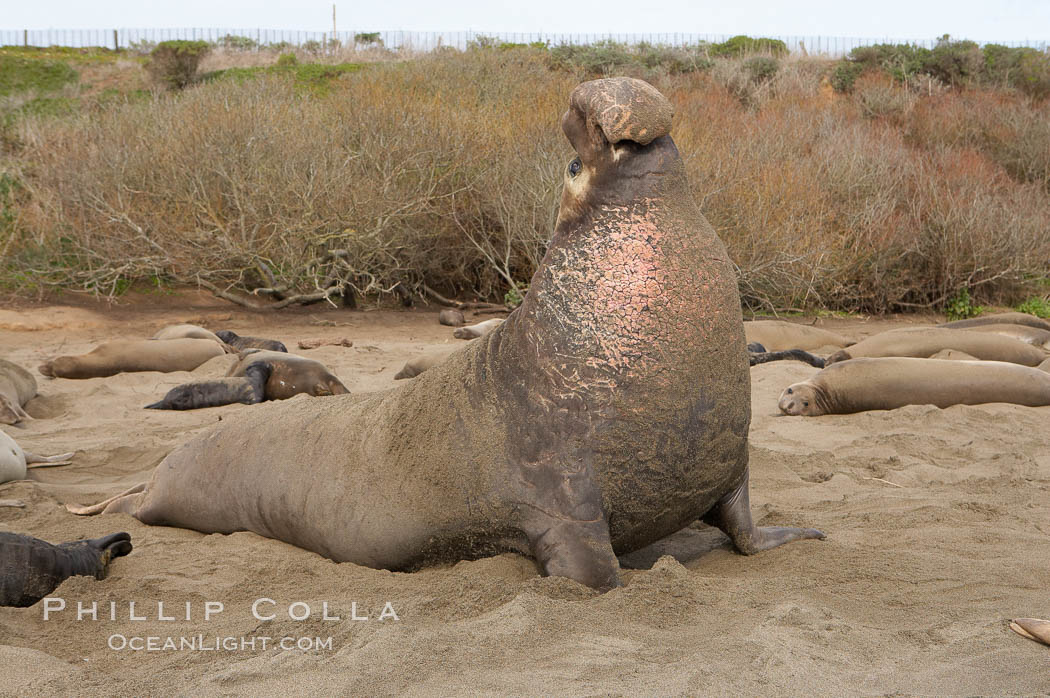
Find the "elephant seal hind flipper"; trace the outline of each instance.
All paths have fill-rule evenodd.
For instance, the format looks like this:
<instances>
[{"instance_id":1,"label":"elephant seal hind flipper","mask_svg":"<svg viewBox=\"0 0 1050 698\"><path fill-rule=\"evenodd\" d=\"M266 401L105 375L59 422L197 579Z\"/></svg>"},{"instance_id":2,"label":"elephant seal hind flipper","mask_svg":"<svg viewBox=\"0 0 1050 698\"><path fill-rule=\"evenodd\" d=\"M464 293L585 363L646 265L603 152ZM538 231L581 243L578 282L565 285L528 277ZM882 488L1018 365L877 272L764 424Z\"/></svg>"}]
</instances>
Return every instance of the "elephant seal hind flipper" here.
<instances>
[{"instance_id":1,"label":"elephant seal hind flipper","mask_svg":"<svg viewBox=\"0 0 1050 698\"><path fill-rule=\"evenodd\" d=\"M703 519L725 531L738 551L749 554L795 540L823 538L815 528L756 527L748 506L748 436L750 421L750 381L737 279L730 256L695 202L683 160L669 134L673 107L654 87L634 78L614 78L583 83L573 91L560 125L577 154L564 170L562 199L552 237L523 301L500 326L450 355L445 362L384 392L265 404L231 416L172 451L155 469L144 490L124 493L100 506L102 511L126 511L145 524L179 526L205 532L253 531L346 562L394 571L512 551L533 556L544 574L565 576L603 591L620 584L617 555L637 550ZM273 362L268 392L279 367ZM100 505L77 509L96 514Z\"/></svg>"},{"instance_id":2,"label":"elephant seal hind flipper","mask_svg":"<svg viewBox=\"0 0 1050 698\"><path fill-rule=\"evenodd\" d=\"M460 339L475 339L483 336L497 327L504 323L505 320L501 318L494 318L473 325L458 327L453 333L454 337Z\"/></svg>"},{"instance_id":3,"label":"elephant seal hind flipper","mask_svg":"<svg viewBox=\"0 0 1050 698\"><path fill-rule=\"evenodd\" d=\"M23 408L31 399L37 395L38 388L35 378L27 370L12 362L0 358L0 423L5 424L16 425L33 419Z\"/></svg>"},{"instance_id":4,"label":"elephant seal hind flipper","mask_svg":"<svg viewBox=\"0 0 1050 698\"><path fill-rule=\"evenodd\" d=\"M1020 635L1029 639L1039 642L1046 645L1050 645L1050 621L1042 619L1032 618L1018 618L1012 620L1010 624L1010 628Z\"/></svg>"},{"instance_id":5,"label":"elephant seal hind flipper","mask_svg":"<svg viewBox=\"0 0 1050 698\"><path fill-rule=\"evenodd\" d=\"M106 576L110 560L130 553L132 549L130 534L123 532L111 534L97 539L78 541L55 545L33 537L14 533L0 532L0 606L29 607L49 594L70 576L92 576L100 580Z\"/></svg>"},{"instance_id":6,"label":"elephant seal hind flipper","mask_svg":"<svg viewBox=\"0 0 1050 698\"><path fill-rule=\"evenodd\" d=\"M277 340L247 336L241 336L230 330L220 330L215 333L217 337L227 344L239 351L253 348L263 350L286 353L288 352L286 345Z\"/></svg>"}]
</instances>

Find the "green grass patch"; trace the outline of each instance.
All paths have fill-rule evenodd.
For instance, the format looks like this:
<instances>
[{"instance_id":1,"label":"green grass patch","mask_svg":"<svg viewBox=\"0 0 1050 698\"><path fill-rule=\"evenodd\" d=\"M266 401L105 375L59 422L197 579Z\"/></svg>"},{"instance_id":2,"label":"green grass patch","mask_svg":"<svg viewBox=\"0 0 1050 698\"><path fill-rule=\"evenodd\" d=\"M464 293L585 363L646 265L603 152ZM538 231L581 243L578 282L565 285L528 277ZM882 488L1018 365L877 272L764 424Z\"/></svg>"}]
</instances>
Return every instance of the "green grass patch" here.
<instances>
[{"instance_id":1,"label":"green grass patch","mask_svg":"<svg viewBox=\"0 0 1050 698\"><path fill-rule=\"evenodd\" d=\"M69 65L61 60L26 58L0 53L0 95L6 95L33 90L43 93L57 91L67 85L78 82L79 74Z\"/></svg>"},{"instance_id":2,"label":"green grass patch","mask_svg":"<svg viewBox=\"0 0 1050 698\"><path fill-rule=\"evenodd\" d=\"M0 56L4 56L36 60L55 60L76 63L101 63L114 62L120 58L128 56L125 49L115 50L103 47L83 47L79 48L56 46L43 47L6 45L0 47Z\"/></svg>"}]
</instances>

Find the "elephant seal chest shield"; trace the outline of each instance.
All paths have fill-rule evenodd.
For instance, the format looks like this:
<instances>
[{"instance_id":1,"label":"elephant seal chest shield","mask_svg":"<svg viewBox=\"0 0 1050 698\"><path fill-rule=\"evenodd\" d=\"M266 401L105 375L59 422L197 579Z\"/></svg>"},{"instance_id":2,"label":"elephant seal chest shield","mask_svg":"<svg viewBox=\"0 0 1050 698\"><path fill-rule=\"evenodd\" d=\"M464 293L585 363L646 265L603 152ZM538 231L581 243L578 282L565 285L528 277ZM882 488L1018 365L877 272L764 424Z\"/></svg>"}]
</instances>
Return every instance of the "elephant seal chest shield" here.
<instances>
[{"instance_id":1,"label":"elephant seal chest shield","mask_svg":"<svg viewBox=\"0 0 1050 698\"><path fill-rule=\"evenodd\" d=\"M534 555L543 571L605 590L619 584L617 555L640 548L701 518L725 531L740 551L750 554L796 539L824 537L814 529L754 527L748 505L749 371L735 274L725 249L694 203L677 149L669 135L673 107L656 89L641 80L617 78L583 83L573 92L561 126L579 156L567 165L559 216L551 243L522 305L500 326L410 382L384 393L264 406L226 421L167 456L146 486L77 512L126 511L147 523L184 526L207 532L257 531L345 562L407 570L432 560L472 558L507 550Z\"/></svg>"}]
</instances>

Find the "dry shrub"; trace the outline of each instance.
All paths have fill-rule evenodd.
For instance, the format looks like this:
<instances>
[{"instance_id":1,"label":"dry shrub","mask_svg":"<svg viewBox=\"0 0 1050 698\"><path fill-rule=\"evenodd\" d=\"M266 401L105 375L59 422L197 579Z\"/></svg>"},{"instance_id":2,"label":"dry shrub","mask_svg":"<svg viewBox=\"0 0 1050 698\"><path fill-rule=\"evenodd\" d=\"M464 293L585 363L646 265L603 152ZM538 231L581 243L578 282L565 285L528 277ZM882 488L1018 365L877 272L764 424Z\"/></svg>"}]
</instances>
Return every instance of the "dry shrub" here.
<instances>
[{"instance_id":1,"label":"dry shrub","mask_svg":"<svg viewBox=\"0 0 1050 698\"><path fill-rule=\"evenodd\" d=\"M543 55L528 51L476 51L375 66L344 76L325 94L301 90L286 77L273 76L239 84L219 82L66 120L30 120L23 129L24 161L33 165L18 220L21 231L4 277L77 288L111 292L124 280L154 277L238 289L277 288L280 293L326 295L349 287L365 293L429 287L444 293L472 293L495 299L531 278L552 229L564 165L572 151L557 127L575 78L548 68ZM1011 98L1004 114L970 94L920 98L911 109L892 110L893 118L868 118L861 97L834 95L821 89L818 63L786 60L744 105L732 85L743 66L720 61L714 72L666 75L655 82L677 107L673 134L683 155L697 199L738 265L743 302L754 309L829 308L880 312L918 307L937 308L965 286L977 302L1020 300L1027 279L1046 276L1050 254L1050 204L1031 143L1040 140L1042 108ZM1003 152L1026 152L1029 175L1014 175ZM964 121L972 109L983 131Z\"/></svg>"}]
</instances>

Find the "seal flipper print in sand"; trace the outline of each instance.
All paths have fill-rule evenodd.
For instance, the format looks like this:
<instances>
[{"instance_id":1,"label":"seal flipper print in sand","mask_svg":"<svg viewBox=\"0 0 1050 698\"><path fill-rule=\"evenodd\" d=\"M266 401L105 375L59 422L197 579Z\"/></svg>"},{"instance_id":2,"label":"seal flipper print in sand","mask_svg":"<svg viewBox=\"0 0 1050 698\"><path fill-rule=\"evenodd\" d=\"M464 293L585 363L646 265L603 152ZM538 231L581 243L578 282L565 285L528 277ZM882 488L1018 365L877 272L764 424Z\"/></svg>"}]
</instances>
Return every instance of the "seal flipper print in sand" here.
<instances>
[{"instance_id":1,"label":"seal flipper print in sand","mask_svg":"<svg viewBox=\"0 0 1050 698\"><path fill-rule=\"evenodd\" d=\"M91 540L77 541L55 545L30 536L0 531L0 606L28 607L34 604L49 594L70 576L93 576L99 579L105 578L110 560L132 552L131 535L122 532Z\"/></svg>"},{"instance_id":2,"label":"seal flipper print in sand","mask_svg":"<svg viewBox=\"0 0 1050 698\"><path fill-rule=\"evenodd\" d=\"M669 135L673 107L656 89L641 80L618 78L583 83L574 90L561 127L578 154L569 164L553 239L523 302L503 324L419 376L386 392L267 404L238 413L169 454L148 483L93 507L68 507L75 513L126 511L147 524L182 526L206 532L255 531L342 561L395 570L510 551L533 555L545 574L563 576L604 591L619 584L618 554L637 550L702 518L727 533L738 550L750 554L799 539L824 537L817 529L754 526L748 502L749 373L736 277L726 250L695 204L678 151Z\"/></svg>"}]
</instances>

